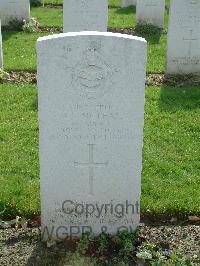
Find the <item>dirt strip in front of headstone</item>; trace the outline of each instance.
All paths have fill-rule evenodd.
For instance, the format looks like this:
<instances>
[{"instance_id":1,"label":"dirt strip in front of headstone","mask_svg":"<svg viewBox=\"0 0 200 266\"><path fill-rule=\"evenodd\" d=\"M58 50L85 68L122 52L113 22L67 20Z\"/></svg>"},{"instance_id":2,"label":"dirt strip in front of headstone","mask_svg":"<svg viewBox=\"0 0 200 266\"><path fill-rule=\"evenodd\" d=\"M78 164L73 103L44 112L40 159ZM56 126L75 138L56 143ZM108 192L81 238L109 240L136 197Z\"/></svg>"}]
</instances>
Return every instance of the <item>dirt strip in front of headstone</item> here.
<instances>
[{"instance_id":1,"label":"dirt strip in front of headstone","mask_svg":"<svg viewBox=\"0 0 200 266\"><path fill-rule=\"evenodd\" d=\"M18 229L14 229L0 230L0 262L1 266L16 265L24 266L27 265L60 265L60 261L66 262L61 265L74 265L74 261L70 261L70 264L68 260L73 258L73 253L68 253L70 251L66 243L62 243L47 249L44 244L41 243L40 236L41 232L39 227L32 227L34 228ZM195 262L199 254L200 236L200 226L196 225L178 226L168 226L141 226L139 230L138 242L148 242L154 244L161 249L162 255L166 256L171 252L183 255L193 260L195 266L199 265L198 262ZM85 263L80 265L86 265Z\"/></svg>"},{"instance_id":2,"label":"dirt strip in front of headstone","mask_svg":"<svg viewBox=\"0 0 200 266\"><path fill-rule=\"evenodd\" d=\"M190 75L184 76L165 76L164 74L160 73L150 73L152 74L147 74L147 78L146 83L147 86L153 86L170 85L180 87L187 85L200 85L200 76L194 76ZM0 76L0 84L3 83L12 83L16 84L25 83L36 84L37 82L37 75L36 71L16 71L12 70L5 73L4 75Z\"/></svg>"}]
</instances>

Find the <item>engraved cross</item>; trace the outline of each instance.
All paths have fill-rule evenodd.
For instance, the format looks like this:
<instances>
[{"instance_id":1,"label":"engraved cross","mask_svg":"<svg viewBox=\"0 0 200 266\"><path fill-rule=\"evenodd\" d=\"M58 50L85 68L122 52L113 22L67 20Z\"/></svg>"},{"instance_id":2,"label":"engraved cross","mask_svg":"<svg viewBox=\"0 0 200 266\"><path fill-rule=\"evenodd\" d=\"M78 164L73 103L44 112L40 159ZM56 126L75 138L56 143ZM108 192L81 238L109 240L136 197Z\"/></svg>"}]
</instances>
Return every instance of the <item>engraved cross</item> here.
<instances>
[{"instance_id":1,"label":"engraved cross","mask_svg":"<svg viewBox=\"0 0 200 266\"><path fill-rule=\"evenodd\" d=\"M193 30L190 30L190 37L187 38L183 38L184 41L189 41L189 56L191 56L192 48L192 42L194 41L198 41L198 39L194 37L193 36Z\"/></svg>"},{"instance_id":2,"label":"engraved cross","mask_svg":"<svg viewBox=\"0 0 200 266\"><path fill-rule=\"evenodd\" d=\"M103 163L97 162L94 161L94 148L95 144L88 144L89 152L89 162L74 162L74 166L79 167L88 167L89 171L89 193L90 195L94 195L94 171L96 167L101 167L106 166L108 165L108 161Z\"/></svg>"}]
</instances>

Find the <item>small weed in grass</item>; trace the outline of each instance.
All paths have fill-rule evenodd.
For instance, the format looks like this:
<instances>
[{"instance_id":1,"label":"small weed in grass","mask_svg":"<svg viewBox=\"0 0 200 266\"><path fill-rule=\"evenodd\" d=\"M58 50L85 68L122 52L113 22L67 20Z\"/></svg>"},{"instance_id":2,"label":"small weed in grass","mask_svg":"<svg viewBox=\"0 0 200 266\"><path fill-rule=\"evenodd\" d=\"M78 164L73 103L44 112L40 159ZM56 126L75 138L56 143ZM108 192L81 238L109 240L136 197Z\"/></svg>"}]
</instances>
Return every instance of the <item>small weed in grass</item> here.
<instances>
[{"instance_id":1,"label":"small weed in grass","mask_svg":"<svg viewBox=\"0 0 200 266\"><path fill-rule=\"evenodd\" d=\"M0 70L0 83L8 79L9 78L9 74L1 69Z\"/></svg>"},{"instance_id":2,"label":"small weed in grass","mask_svg":"<svg viewBox=\"0 0 200 266\"><path fill-rule=\"evenodd\" d=\"M131 258L132 254L134 248L135 242L137 235L137 231L133 232L130 233L125 230L125 231L120 232L115 236L113 238L113 242L118 246L119 250L119 255L125 259Z\"/></svg>"},{"instance_id":3,"label":"small weed in grass","mask_svg":"<svg viewBox=\"0 0 200 266\"><path fill-rule=\"evenodd\" d=\"M92 257L96 257L101 263L110 262L112 266L117 258L118 262L122 261L124 262L128 262L132 261L134 255L134 251L139 242L136 242L138 235L138 231L131 232L131 233L126 230L119 232L115 235L110 235L106 233L102 233L98 236L95 237L90 234L83 234L81 238L77 243L77 247L74 251L79 253L81 255L86 255Z\"/></svg>"},{"instance_id":4,"label":"small weed in grass","mask_svg":"<svg viewBox=\"0 0 200 266\"><path fill-rule=\"evenodd\" d=\"M85 233L84 235L83 233L78 243L77 247L77 251L81 254L82 254L82 255L86 253L89 247L90 243L90 237L91 237L89 233Z\"/></svg>"},{"instance_id":5,"label":"small weed in grass","mask_svg":"<svg viewBox=\"0 0 200 266\"><path fill-rule=\"evenodd\" d=\"M105 233L101 233L99 236L99 240L98 253L100 254L104 254L107 249L107 248L109 241L109 235Z\"/></svg>"},{"instance_id":6,"label":"small weed in grass","mask_svg":"<svg viewBox=\"0 0 200 266\"><path fill-rule=\"evenodd\" d=\"M188 259L180 255L174 254L172 253L167 256L163 256L161 252L162 252L161 248L155 245L156 244L148 243L144 242L138 249L138 253L137 251L136 256L138 259L139 265L154 266L193 266L193 263Z\"/></svg>"},{"instance_id":7,"label":"small weed in grass","mask_svg":"<svg viewBox=\"0 0 200 266\"><path fill-rule=\"evenodd\" d=\"M31 17L32 18L27 19L29 20L24 20L24 23L22 27L23 31L26 32L30 33L37 32L39 28L39 24L36 19Z\"/></svg>"}]
</instances>

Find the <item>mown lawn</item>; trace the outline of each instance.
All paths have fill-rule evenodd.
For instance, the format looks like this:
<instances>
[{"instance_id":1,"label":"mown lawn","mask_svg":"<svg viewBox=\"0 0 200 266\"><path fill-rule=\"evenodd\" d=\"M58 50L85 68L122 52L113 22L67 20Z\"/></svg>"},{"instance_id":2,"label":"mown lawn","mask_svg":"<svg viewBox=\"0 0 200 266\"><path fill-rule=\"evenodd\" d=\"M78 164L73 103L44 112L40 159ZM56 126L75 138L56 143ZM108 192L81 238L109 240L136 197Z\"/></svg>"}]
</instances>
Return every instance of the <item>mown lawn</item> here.
<instances>
[{"instance_id":1,"label":"mown lawn","mask_svg":"<svg viewBox=\"0 0 200 266\"><path fill-rule=\"evenodd\" d=\"M5 69L10 70L36 70L36 40L41 36L48 35L51 33L35 33L13 32L3 32L3 45L4 61L4 65ZM154 34L156 35L144 35L144 36L148 42L148 64L147 71L151 73L153 72L157 72L161 73L165 71L166 51L166 45L167 39L166 35Z\"/></svg>"},{"instance_id":2,"label":"mown lawn","mask_svg":"<svg viewBox=\"0 0 200 266\"><path fill-rule=\"evenodd\" d=\"M63 0L44 0L44 3L47 4L62 4L63 2ZM109 5L116 6L120 6L120 0L109 0L108 3L109 1Z\"/></svg>"},{"instance_id":3,"label":"mown lawn","mask_svg":"<svg viewBox=\"0 0 200 266\"><path fill-rule=\"evenodd\" d=\"M14 32L3 32L3 44L4 62L4 66L6 70L36 70L36 40L41 36L48 35L51 33L36 33ZM147 71L150 73L164 73L165 69L166 61L166 56L167 36L165 32L162 34L155 34L150 33L146 34L136 34L145 38L148 42L148 62ZM135 7L130 7L128 8L109 8L109 28L134 28L136 25ZM39 22L42 27L51 27L62 28L63 15L61 8L49 8L35 7L31 9L31 16L36 18ZM168 15L166 11L165 22L165 26L167 30Z\"/></svg>"},{"instance_id":4,"label":"mown lawn","mask_svg":"<svg viewBox=\"0 0 200 266\"><path fill-rule=\"evenodd\" d=\"M47 4L62 4L63 2L63 0L44 0L44 3ZM119 7L120 6L121 0L108 0L109 5L111 6L115 6ZM166 0L166 6L169 6L170 0Z\"/></svg>"},{"instance_id":5,"label":"mown lawn","mask_svg":"<svg viewBox=\"0 0 200 266\"><path fill-rule=\"evenodd\" d=\"M165 213L200 213L200 189L200 165L199 161L200 155L199 134L200 130L200 87L176 87L162 86L160 87L148 87L146 94L145 121L145 129L143 159L142 192L142 207L144 212Z\"/></svg>"},{"instance_id":6,"label":"mown lawn","mask_svg":"<svg viewBox=\"0 0 200 266\"><path fill-rule=\"evenodd\" d=\"M199 160L200 148L199 144L200 120L200 89L197 87L182 87L178 88L165 86L159 87L147 87L146 92L145 121L142 184L142 214L176 214L181 215L186 214L200 214L200 192L199 188L200 184L200 167ZM37 88L33 85L16 85L0 84L0 121L1 125L0 130L0 180L1 184L0 203L0 210L5 209L5 214L9 215L20 214L31 215L40 213L39 187L38 133L37 108Z\"/></svg>"},{"instance_id":7,"label":"mown lawn","mask_svg":"<svg viewBox=\"0 0 200 266\"><path fill-rule=\"evenodd\" d=\"M0 125L1 123L0 132L0 180L1 184L0 199L0 211L4 210L6 206L6 213L12 215L20 212L33 213L39 210L39 174L38 151L38 133L37 110L37 92L36 87L29 85L12 85L0 84Z\"/></svg>"},{"instance_id":8,"label":"mown lawn","mask_svg":"<svg viewBox=\"0 0 200 266\"><path fill-rule=\"evenodd\" d=\"M133 7L121 8L109 8L109 19L108 26L111 28L133 28L136 24L136 7L131 6ZM50 8L36 7L32 7L31 10L31 16L37 19L42 27L57 27L62 28L63 26L63 9L61 8ZM167 29L168 21L168 13L166 9L165 20L165 29Z\"/></svg>"}]
</instances>

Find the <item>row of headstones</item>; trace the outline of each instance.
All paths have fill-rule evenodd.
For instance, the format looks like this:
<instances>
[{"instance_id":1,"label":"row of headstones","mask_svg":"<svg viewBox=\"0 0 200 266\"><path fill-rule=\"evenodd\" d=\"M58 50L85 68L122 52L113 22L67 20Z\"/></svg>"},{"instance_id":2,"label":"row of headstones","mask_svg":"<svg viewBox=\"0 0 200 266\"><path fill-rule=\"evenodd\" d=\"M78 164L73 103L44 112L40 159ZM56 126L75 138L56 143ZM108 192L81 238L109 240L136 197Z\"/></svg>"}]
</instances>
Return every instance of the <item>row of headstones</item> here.
<instances>
[{"instance_id":1,"label":"row of headstones","mask_svg":"<svg viewBox=\"0 0 200 266\"><path fill-rule=\"evenodd\" d=\"M96 0L79 1L79 2L71 0L64 0L64 32L71 32L79 30L98 30L103 32L107 31L108 17L108 1L104 0L100 1ZM136 14L137 18L137 24L151 24L157 27L163 28L164 26L165 4L165 0L137 0L137 10ZM122 1L122 7L127 6L136 2L132 0L130 1Z\"/></svg>"},{"instance_id":2,"label":"row of headstones","mask_svg":"<svg viewBox=\"0 0 200 266\"><path fill-rule=\"evenodd\" d=\"M136 6L136 18L137 24L150 24L163 29L164 25L165 5L165 0L122 0L121 2L121 6L122 8L130 6Z\"/></svg>"},{"instance_id":3,"label":"row of headstones","mask_svg":"<svg viewBox=\"0 0 200 266\"><path fill-rule=\"evenodd\" d=\"M170 0L170 13L168 29L168 38L167 61L167 68L166 70L167 74L188 74L195 73L200 74L200 5L200 0ZM122 7L126 7L132 5L136 5L136 18L138 24L149 24L163 28L164 24L165 4L165 0L122 0L121 5Z\"/></svg>"},{"instance_id":4,"label":"row of headstones","mask_svg":"<svg viewBox=\"0 0 200 266\"><path fill-rule=\"evenodd\" d=\"M171 0L170 17L169 21L168 38L167 67L167 74L187 74L200 72L200 57L199 53L200 41L200 0ZM108 5L107 0L90 0L84 1L64 0L64 32L92 30L107 32L108 14ZM137 3L137 15L139 23L151 23L151 24L163 26L164 21L165 1L163 0L139 0ZM21 0L9 1L5 0L0 2L0 18L2 21L2 25L7 25L10 18L25 19L29 17L30 13L30 7L29 0ZM123 0L122 5L125 6L132 4L136 4L134 0ZM2 48L2 40L0 43L0 66L2 67L3 63Z\"/></svg>"},{"instance_id":5,"label":"row of headstones","mask_svg":"<svg viewBox=\"0 0 200 266\"><path fill-rule=\"evenodd\" d=\"M37 63L39 98L40 166L42 219L43 240L50 238L54 240L63 238L67 235L79 235L87 231L97 234L102 232L115 233L121 229L133 230L138 226L140 218L140 202L143 132L144 118L144 99L147 53L147 45L144 39L134 36L96 31L103 25L107 25L107 1L92 0L88 6L89 0L85 1L81 0L80 7L76 5L78 1L68 0L72 14L70 18L76 27L90 26L92 21L99 21L95 26L96 32L80 32L83 28L77 28L77 32L53 35L40 38L37 43ZM185 19L191 19L191 9L193 12L192 19L196 16L195 20L199 23L199 13L195 13L195 8L199 8L198 2L186 0L181 0L181 6L188 7ZM77 13L78 7L84 11L85 7L89 18L80 20L82 13ZM173 7L174 9L178 0L174 0ZM179 25L181 16L177 14L179 18ZM188 26L188 20L184 21ZM68 11L64 8L64 13Z\"/></svg>"},{"instance_id":6,"label":"row of headstones","mask_svg":"<svg viewBox=\"0 0 200 266\"><path fill-rule=\"evenodd\" d=\"M97 29L94 27L99 24L98 19L102 20L99 22L106 21L102 15L107 13L102 9L103 5L106 10L108 6L107 0L97 1L88 0L86 1L82 1L64 0L64 10L68 11L64 17L66 20L66 24L64 20L64 24L67 32L69 25L76 25L74 22L73 12L76 12L77 16L80 20L84 19L83 24L90 23L89 27ZM138 23L144 23L144 22L152 24L156 26L163 27L164 19L165 4L165 0L141 0L137 2L137 19ZM16 0L12 1L2 0L0 2L0 16L3 26L8 25L10 20L14 18L19 20L28 18L30 14L30 5L29 0ZM122 7L136 4L136 0L122 0ZM107 25L102 24L101 29L106 30ZM102 13L98 14L97 9L98 11L99 5ZM77 21L77 26L79 25L80 21ZM77 29L73 27L73 31ZM88 15L93 17L87 17Z\"/></svg>"},{"instance_id":7,"label":"row of headstones","mask_svg":"<svg viewBox=\"0 0 200 266\"><path fill-rule=\"evenodd\" d=\"M88 0L86 1L82 1L64 0L64 10L67 12L65 16L66 22L64 20L64 27L66 31L71 30L70 27L68 30L69 25L74 25L73 31L77 30L76 29L75 25L79 26L80 20L85 20L81 23L84 24L86 28L90 27L93 29L97 25L102 23L102 21L105 21L101 28L104 32L107 28L106 19L101 15L108 13L102 8L107 9L108 5L107 0L97 1ZM159 27L163 27L164 19L165 4L165 0L141 0L137 2L137 19L138 23L143 23L145 22ZM3 26L8 25L10 20L15 19L19 20L28 18L30 14L30 5L29 0L16 0L12 1L2 0L0 2L0 16ZM122 7L136 4L136 0L122 0ZM80 19L75 23L73 13L77 14L76 18L79 17ZM100 15L97 11L100 6ZM93 17L87 17L91 15ZM91 23L88 26L87 23ZM99 24L99 19L101 20Z\"/></svg>"}]
</instances>

